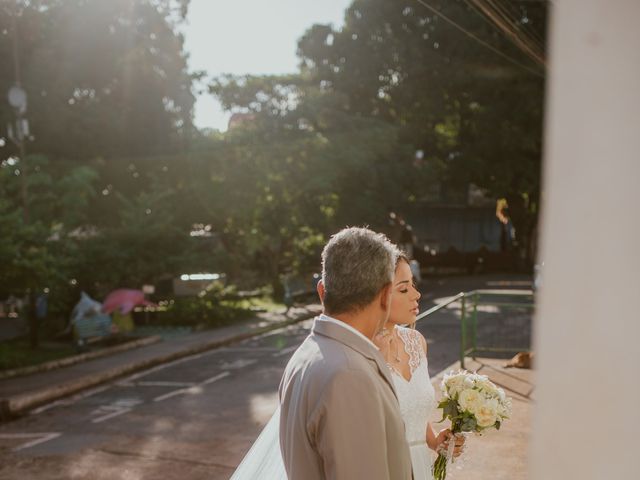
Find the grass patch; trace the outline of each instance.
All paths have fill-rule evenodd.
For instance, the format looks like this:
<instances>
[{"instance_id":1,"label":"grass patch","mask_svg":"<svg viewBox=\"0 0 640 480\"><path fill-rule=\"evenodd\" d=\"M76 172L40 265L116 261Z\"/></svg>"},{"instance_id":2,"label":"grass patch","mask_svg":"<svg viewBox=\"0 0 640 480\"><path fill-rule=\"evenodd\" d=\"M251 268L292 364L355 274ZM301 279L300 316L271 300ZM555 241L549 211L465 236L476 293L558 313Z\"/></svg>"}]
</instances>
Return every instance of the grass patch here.
<instances>
[{"instance_id":1,"label":"grass patch","mask_svg":"<svg viewBox=\"0 0 640 480\"><path fill-rule=\"evenodd\" d=\"M0 370L6 370L35 365L58 359L78 354L72 345L43 343L39 348L31 349L28 338L18 338L0 343Z\"/></svg>"}]
</instances>

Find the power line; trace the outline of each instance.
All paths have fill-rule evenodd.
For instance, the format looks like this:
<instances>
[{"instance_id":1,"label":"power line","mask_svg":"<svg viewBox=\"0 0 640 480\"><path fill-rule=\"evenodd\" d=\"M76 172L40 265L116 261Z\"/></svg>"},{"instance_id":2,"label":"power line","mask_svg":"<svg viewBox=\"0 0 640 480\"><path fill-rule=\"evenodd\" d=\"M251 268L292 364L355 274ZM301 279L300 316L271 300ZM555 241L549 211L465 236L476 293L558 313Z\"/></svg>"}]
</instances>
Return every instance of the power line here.
<instances>
[{"instance_id":1,"label":"power line","mask_svg":"<svg viewBox=\"0 0 640 480\"><path fill-rule=\"evenodd\" d=\"M530 45L542 52L544 51L543 42L537 35L534 29L530 29L527 24L520 23L513 13L513 9L509 8L509 1L489 0L482 0L487 4L491 5L495 11L502 15L505 20L510 24L514 31L516 31L520 33L523 40L530 42Z\"/></svg>"},{"instance_id":2,"label":"power line","mask_svg":"<svg viewBox=\"0 0 640 480\"><path fill-rule=\"evenodd\" d=\"M516 22L504 8L496 2L495 3L491 0L470 0L476 7L500 29L515 46L521 50L532 59L544 67L545 63L544 55L536 45L533 45L531 40L523 31L518 28Z\"/></svg>"},{"instance_id":3,"label":"power line","mask_svg":"<svg viewBox=\"0 0 640 480\"><path fill-rule=\"evenodd\" d=\"M419 3L453 26L458 29L477 42L513 64L533 74L544 78L545 75L521 63L484 41L455 22L427 3L423 0L415 0Z\"/></svg>"},{"instance_id":4,"label":"power line","mask_svg":"<svg viewBox=\"0 0 640 480\"><path fill-rule=\"evenodd\" d=\"M464 0L467 5L478 14L479 17L493 29L497 32L503 35L503 31L493 22L486 17L471 0Z\"/></svg>"},{"instance_id":5,"label":"power line","mask_svg":"<svg viewBox=\"0 0 640 480\"><path fill-rule=\"evenodd\" d=\"M506 13L511 12L510 17L517 28L524 30L539 48L541 52L545 50L543 38L538 33L529 23L523 23L521 19L516 18L516 14L520 15L524 12L513 3L518 3L519 0L495 0L495 3L500 4L502 3L501 7Z\"/></svg>"}]
</instances>

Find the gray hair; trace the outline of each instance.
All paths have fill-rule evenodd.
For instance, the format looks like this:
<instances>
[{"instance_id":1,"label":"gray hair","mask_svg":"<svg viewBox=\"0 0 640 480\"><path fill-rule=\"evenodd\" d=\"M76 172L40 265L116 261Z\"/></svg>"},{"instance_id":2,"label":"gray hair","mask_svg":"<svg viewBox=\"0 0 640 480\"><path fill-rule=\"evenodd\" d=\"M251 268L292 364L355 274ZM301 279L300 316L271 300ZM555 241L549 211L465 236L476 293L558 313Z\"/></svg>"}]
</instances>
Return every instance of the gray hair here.
<instances>
[{"instance_id":1,"label":"gray hair","mask_svg":"<svg viewBox=\"0 0 640 480\"><path fill-rule=\"evenodd\" d=\"M322 254L322 280L325 290L324 303L327 313L334 314L356 311L366 306L373 301L383 287L392 282L399 251L384 235L365 228L352 227L344 229L332 236L324 248Z\"/></svg>"}]
</instances>

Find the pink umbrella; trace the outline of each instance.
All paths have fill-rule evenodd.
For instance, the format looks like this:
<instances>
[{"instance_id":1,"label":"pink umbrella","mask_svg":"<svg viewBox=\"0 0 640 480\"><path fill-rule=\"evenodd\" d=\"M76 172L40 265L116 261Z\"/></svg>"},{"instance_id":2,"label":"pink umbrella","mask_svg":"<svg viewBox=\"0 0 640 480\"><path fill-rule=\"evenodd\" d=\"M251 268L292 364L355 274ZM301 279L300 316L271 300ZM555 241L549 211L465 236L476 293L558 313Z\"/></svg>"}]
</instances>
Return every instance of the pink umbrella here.
<instances>
[{"instance_id":1,"label":"pink umbrella","mask_svg":"<svg viewBox=\"0 0 640 480\"><path fill-rule=\"evenodd\" d=\"M117 289L108 294L103 303L102 307L102 311L109 314L118 309L121 314L125 315L129 313L137 306L143 305L148 306L157 306L153 303L148 301L144 298L144 294L141 290L127 289Z\"/></svg>"}]
</instances>

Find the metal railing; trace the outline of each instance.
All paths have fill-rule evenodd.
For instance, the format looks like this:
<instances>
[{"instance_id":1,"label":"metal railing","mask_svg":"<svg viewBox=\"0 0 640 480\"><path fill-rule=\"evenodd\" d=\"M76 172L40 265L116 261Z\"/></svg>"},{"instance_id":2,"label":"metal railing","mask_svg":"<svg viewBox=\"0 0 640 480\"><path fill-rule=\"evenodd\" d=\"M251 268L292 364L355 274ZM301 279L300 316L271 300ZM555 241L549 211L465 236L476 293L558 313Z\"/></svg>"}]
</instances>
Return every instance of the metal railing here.
<instances>
[{"instance_id":1,"label":"metal railing","mask_svg":"<svg viewBox=\"0 0 640 480\"><path fill-rule=\"evenodd\" d=\"M460 349L459 355L461 368L465 368L465 357L475 358L478 352L505 353L513 353L530 350L530 345L521 344L504 346L484 345L478 342L478 331L479 307L487 306L502 309L499 313L504 314L504 310L533 310L535 306L533 299L533 292L529 290L500 290L481 289L468 292L462 292L418 315L416 321L422 320L456 302L460 302L460 324L461 328ZM517 301L501 301L506 298L519 300Z\"/></svg>"}]
</instances>

